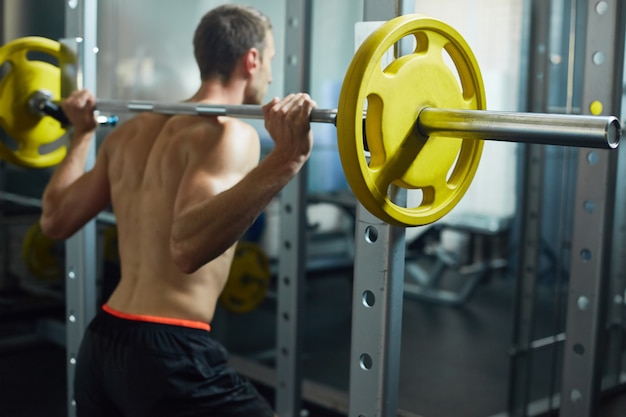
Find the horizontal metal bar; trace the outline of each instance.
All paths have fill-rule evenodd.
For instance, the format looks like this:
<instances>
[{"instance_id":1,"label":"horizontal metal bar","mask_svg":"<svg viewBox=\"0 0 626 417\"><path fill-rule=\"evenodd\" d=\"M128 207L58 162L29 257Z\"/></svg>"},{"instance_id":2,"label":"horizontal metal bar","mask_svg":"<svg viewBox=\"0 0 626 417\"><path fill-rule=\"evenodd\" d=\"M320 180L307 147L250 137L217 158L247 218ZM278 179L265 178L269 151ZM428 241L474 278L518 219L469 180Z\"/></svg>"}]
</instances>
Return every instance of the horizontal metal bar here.
<instances>
[{"instance_id":1,"label":"horizontal metal bar","mask_svg":"<svg viewBox=\"0 0 626 417\"><path fill-rule=\"evenodd\" d=\"M99 111L109 113L117 113L140 112L149 111L164 114L182 114L197 115L220 116L227 116L252 119L263 119L264 115L261 106L257 105L220 105L197 103L161 103L145 101L97 100L96 107ZM317 123L328 123L335 124L337 111L333 109L313 109L310 120Z\"/></svg>"},{"instance_id":2,"label":"horizontal metal bar","mask_svg":"<svg viewBox=\"0 0 626 417\"><path fill-rule=\"evenodd\" d=\"M621 125L616 117L608 116L561 115L555 114L502 112L469 110L457 110L430 108L424 108L419 114L417 122L417 129L425 136L443 136L473 138L489 140L568 146L613 149L617 147L621 136Z\"/></svg>"},{"instance_id":3,"label":"horizontal metal bar","mask_svg":"<svg viewBox=\"0 0 626 417\"><path fill-rule=\"evenodd\" d=\"M499 112L482 110L459 110L432 108L425 108L420 111L416 123L417 130L426 137L457 137L539 144L613 149L618 146L621 135L621 126L617 117L609 116L567 115L538 113ZM99 100L95 104L99 111L107 113L152 112L167 114L180 114L236 117L241 118L264 119L261 105L222 105L198 103L163 103L148 101ZM311 116L311 122L336 124L337 109L313 109ZM30 103L31 107L38 111L46 107L43 103L50 98L44 95L32 96Z\"/></svg>"},{"instance_id":4,"label":"horizontal metal bar","mask_svg":"<svg viewBox=\"0 0 626 417\"><path fill-rule=\"evenodd\" d=\"M613 149L617 147L621 134L621 127L618 119L614 117L504 112L473 110L460 110L424 108L418 116L417 127L421 134L428 137L435 136L445 136L554 145ZM108 112L150 111L167 114L221 115L244 118L262 119L264 114L260 105L213 105L194 103L161 104L150 102L127 102L108 100L97 100L97 110ZM311 122L336 123L337 109L314 109L311 116Z\"/></svg>"},{"instance_id":5,"label":"horizontal metal bar","mask_svg":"<svg viewBox=\"0 0 626 417\"><path fill-rule=\"evenodd\" d=\"M0 191L0 200L13 203L19 205L26 207L41 208L41 200L36 198L29 197L7 192Z\"/></svg>"},{"instance_id":6,"label":"horizontal metal bar","mask_svg":"<svg viewBox=\"0 0 626 417\"><path fill-rule=\"evenodd\" d=\"M546 337L532 341L530 345L530 349L539 349L551 346L557 343L561 343L565 341L566 337L565 333L558 333L558 334Z\"/></svg>"}]
</instances>

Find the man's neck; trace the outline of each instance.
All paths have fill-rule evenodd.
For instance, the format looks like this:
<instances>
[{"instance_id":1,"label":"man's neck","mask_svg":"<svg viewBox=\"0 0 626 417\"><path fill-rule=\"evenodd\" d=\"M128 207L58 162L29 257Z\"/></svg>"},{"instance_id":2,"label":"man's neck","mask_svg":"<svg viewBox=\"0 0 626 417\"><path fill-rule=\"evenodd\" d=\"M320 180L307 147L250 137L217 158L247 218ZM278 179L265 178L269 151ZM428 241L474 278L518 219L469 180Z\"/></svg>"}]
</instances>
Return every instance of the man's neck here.
<instances>
[{"instance_id":1,"label":"man's neck","mask_svg":"<svg viewBox=\"0 0 626 417\"><path fill-rule=\"evenodd\" d=\"M242 83L232 82L224 84L216 80L208 80L203 82L194 95L186 101L191 102L198 102L215 104L238 105L243 103L244 91L244 86Z\"/></svg>"}]
</instances>

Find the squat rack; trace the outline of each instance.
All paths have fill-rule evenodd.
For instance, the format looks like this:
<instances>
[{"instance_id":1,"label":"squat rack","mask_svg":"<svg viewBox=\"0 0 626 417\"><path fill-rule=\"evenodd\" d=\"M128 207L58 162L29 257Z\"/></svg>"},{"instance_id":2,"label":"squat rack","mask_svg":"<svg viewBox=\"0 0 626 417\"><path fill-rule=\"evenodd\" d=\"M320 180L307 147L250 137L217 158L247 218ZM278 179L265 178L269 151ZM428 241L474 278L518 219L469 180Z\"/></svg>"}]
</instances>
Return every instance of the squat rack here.
<instances>
[{"instance_id":1,"label":"squat rack","mask_svg":"<svg viewBox=\"0 0 626 417\"><path fill-rule=\"evenodd\" d=\"M350 416L390 416L396 414L399 369L405 230L382 223L359 205L357 209L356 246L354 281L352 347L350 358ZM606 236L612 236L614 178L618 157L605 151L593 151L595 164L591 164L588 156L593 153L581 151L579 166L579 180L576 185L577 201L598 201L592 214L577 205L573 245L582 256L572 260L572 284L568 313L568 334L574 336L567 339L564 362L566 379L562 391L562 416L593 416L592 408L599 392L595 371L600 364L598 357L598 329L603 323L600 308L608 255ZM303 289L305 249L303 235L306 170L282 192L280 207L282 222L280 245L277 359L277 412L282 416L297 416L301 407L301 376L298 365L301 351L301 312L303 308ZM66 242L66 308L68 392L68 415L75 416L72 383L77 350L85 328L95 313L96 239L95 220ZM66 4L66 38L83 40L74 45L81 60L77 76L83 87L96 91L97 0L68 0ZM287 1L286 56L296 58L285 60L285 92L307 90L309 61L298 57L308 47L311 0ZM587 0L589 12L588 26L589 43L600 37L605 45L614 45L608 39L619 33L620 6L618 0L601 1L611 12L600 15L596 10L596 1ZM610 95L616 88L600 91L591 87L606 82L608 68L612 65L586 67L584 100L599 100L615 112L615 98ZM364 21L386 21L402 11L406 2L364 0ZM89 152L88 167L94 163L95 145ZM616 290L623 289L623 279L614 279ZM582 343L588 353L580 356L578 347ZM590 302L586 308L581 308L581 299ZM607 24L607 16L616 18ZM616 81L618 76L611 74L610 79ZM611 49L604 54L612 58ZM593 257L587 258L589 247Z\"/></svg>"}]
</instances>

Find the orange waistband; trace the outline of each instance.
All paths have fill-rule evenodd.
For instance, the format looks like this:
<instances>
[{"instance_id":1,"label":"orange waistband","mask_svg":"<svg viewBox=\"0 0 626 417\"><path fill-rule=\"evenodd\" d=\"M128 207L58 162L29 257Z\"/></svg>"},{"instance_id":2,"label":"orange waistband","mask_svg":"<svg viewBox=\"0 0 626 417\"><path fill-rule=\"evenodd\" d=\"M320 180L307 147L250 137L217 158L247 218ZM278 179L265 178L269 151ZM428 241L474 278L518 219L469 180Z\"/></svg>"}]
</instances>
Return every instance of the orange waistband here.
<instances>
[{"instance_id":1,"label":"orange waistband","mask_svg":"<svg viewBox=\"0 0 626 417\"><path fill-rule=\"evenodd\" d=\"M198 329L210 331L211 327L208 323L190 320L155 316L149 315L141 315L124 313L116 310L105 304L102 307L103 311L116 317L128 320L147 322L171 325Z\"/></svg>"}]
</instances>

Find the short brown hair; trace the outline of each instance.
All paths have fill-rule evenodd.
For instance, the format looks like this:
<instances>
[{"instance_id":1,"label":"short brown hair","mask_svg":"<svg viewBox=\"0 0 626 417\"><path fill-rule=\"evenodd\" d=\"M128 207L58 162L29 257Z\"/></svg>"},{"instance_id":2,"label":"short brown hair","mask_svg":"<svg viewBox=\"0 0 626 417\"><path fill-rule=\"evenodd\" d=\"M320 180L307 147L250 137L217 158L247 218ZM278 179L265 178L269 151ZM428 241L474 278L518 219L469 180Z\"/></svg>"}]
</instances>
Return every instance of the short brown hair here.
<instances>
[{"instance_id":1,"label":"short brown hair","mask_svg":"<svg viewBox=\"0 0 626 417\"><path fill-rule=\"evenodd\" d=\"M202 81L215 77L219 77L224 82L228 81L232 75L237 62L250 48L257 48L262 55L266 45L267 32L272 28L269 18L258 10L250 6L227 4L213 9L204 15L195 31L193 42L195 58L199 68Z\"/></svg>"}]
</instances>

